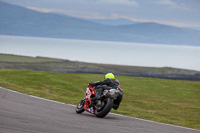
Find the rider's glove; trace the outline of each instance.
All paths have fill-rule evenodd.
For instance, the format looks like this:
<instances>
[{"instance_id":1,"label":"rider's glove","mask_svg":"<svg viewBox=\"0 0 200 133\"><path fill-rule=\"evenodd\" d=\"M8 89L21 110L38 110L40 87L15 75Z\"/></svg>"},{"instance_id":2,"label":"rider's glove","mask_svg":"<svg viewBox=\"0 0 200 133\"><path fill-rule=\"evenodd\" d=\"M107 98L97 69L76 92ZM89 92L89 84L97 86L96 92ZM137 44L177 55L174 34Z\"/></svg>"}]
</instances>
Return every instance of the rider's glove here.
<instances>
[{"instance_id":1,"label":"rider's glove","mask_svg":"<svg viewBox=\"0 0 200 133\"><path fill-rule=\"evenodd\" d=\"M95 82L91 82L90 84L91 86L95 86Z\"/></svg>"}]
</instances>

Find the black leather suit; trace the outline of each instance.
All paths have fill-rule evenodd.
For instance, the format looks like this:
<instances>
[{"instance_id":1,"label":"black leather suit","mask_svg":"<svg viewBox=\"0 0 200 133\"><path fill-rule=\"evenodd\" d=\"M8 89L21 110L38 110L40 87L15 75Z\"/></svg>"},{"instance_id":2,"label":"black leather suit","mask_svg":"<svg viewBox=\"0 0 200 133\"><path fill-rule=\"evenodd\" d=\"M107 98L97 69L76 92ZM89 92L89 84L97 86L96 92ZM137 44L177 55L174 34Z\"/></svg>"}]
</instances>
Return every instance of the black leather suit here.
<instances>
[{"instance_id":1,"label":"black leather suit","mask_svg":"<svg viewBox=\"0 0 200 133\"><path fill-rule=\"evenodd\" d=\"M118 96L116 100L114 100L114 104L113 107L115 110L118 109L119 106L121 101L122 101L123 93L122 89L121 89L119 81L116 79L110 79L108 78L103 81L100 81L89 83L93 86L97 86L96 91L96 97L98 98L102 95L104 90L106 89L108 90L112 89L116 89L120 91L121 92ZM105 85L107 86L104 86Z\"/></svg>"}]
</instances>

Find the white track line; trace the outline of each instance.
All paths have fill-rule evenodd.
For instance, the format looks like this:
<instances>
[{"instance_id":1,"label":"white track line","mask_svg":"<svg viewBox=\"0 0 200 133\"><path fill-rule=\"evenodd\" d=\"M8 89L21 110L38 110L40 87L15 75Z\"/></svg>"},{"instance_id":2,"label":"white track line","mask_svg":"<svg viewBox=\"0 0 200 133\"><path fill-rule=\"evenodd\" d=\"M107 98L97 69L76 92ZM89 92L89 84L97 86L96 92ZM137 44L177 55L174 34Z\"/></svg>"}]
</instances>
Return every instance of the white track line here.
<instances>
[{"instance_id":1,"label":"white track line","mask_svg":"<svg viewBox=\"0 0 200 133\"><path fill-rule=\"evenodd\" d=\"M179 126L168 124L157 122L149 120L147 120L139 118L132 117L118 114L112 113L108 113L110 114L122 117L125 117L135 119L142 121L144 121L158 124L170 126L175 127L186 129L195 131L199 131L200 133L200 130L190 128ZM56 103L61 104L68 105L74 107L76 107L76 105L68 104L56 101L43 98L27 94L26 94L12 90L0 87L0 89L2 89L12 92L17 93L23 95L24 95L38 99L44 100L47 101Z\"/></svg>"}]
</instances>

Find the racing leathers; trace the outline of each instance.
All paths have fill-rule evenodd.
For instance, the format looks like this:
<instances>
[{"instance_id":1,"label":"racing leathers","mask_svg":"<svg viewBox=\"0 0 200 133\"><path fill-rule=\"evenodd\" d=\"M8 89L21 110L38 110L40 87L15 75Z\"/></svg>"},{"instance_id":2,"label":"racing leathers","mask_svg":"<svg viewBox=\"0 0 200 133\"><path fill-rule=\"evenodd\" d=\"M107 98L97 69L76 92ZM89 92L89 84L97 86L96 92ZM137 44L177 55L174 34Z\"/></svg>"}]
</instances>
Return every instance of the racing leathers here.
<instances>
[{"instance_id":1,"label":"racing leathers","mask_svg":"<svg viewBox=\"0 0 200 133\"><path fill-rule=\"evenodd\" d=\"M99 81L90 83L91 86L96 86L96 95L95 99L99 99L102 95L104 90L116 89L120 91L120 92L116 100L114 100L113 105L113 107L115 110L118 109L119 106L121 101L122 101L123 93L122 89L121 89L119 81L116 79L106 78L108 79L106 79L103 81ZM107 86L104 86L105 85Z\"/></svg>"}]
</instances>

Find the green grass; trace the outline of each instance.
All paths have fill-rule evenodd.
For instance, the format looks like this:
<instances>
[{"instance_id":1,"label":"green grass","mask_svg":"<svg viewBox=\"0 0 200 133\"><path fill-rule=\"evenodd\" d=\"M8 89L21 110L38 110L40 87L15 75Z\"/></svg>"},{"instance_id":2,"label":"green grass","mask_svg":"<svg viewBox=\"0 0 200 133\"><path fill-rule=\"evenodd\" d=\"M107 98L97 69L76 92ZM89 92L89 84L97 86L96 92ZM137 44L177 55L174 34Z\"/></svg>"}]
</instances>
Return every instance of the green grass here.
<instances>
[{"instance_id":1,"label":"green grass","mask_svg":"<svg viewBox=\"0 0 200 133\"><path fill-rule=\"evenodd\" d=\"M118 111L112 110L112 112L125 115L146 119L176 125L198 129L200 129L200 82L188 81L169 80L152 78L133 77L123 76L116 76L119 80L123 89L124 93L123 100ZM45 98L76 105L80 99L84 97L86 87L88 83L94 81L103 80L103 75L97 74L67 74L59 73L43 72L23 70L12 70L0 69L0 86L3 87L21 92Z\"/></svg>"}]
</instances>

